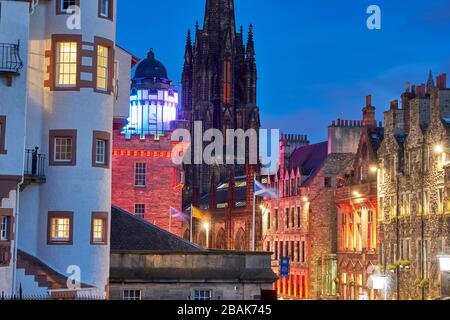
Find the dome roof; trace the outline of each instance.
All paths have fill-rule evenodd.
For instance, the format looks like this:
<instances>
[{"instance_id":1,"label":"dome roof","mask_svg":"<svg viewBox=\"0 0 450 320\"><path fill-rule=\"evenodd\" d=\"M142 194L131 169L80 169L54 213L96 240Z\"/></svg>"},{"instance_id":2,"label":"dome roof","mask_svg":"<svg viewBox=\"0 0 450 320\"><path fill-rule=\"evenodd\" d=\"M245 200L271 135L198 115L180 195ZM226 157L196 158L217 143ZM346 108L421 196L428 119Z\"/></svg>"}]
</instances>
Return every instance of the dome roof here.
<instances>
[{"instance_id":1,"label":"dome roof","mask_svg":"<svg viewBox=\"0 0 450 320\"><path fill-rule=\"evenodd\" d=\"M135 78L159 78L168 79L166 67L162 63L155 59L155 56L153 50L154 49L150 49L146 59L142 60L138 65L135 72Z\"/></svg>"}]
</instances>

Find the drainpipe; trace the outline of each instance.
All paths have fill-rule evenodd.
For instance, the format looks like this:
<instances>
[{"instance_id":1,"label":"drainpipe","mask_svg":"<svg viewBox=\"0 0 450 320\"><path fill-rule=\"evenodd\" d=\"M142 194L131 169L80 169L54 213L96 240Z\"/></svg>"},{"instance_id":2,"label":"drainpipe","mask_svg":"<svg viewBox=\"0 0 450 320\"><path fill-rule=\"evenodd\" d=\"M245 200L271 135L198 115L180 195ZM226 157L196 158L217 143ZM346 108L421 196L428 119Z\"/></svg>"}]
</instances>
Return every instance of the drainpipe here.
<instances>
[{"instance_id":1,"label":"drainpipe","mask_svg":"<svg viewBox=\"0 0 450 320\"><path fill-rule=\"evenodd\" d=\"M16 202L15 211L16 209L14 220L14 236L13 261L13 269L12 284L11 295L13 298L16 292L17 272L17 253L18 249L19 229L19 214L20 210L19 206L20 188L24 181L23 175L21 180L18 184L16 188Z\"/></svg>"}]
</instances>

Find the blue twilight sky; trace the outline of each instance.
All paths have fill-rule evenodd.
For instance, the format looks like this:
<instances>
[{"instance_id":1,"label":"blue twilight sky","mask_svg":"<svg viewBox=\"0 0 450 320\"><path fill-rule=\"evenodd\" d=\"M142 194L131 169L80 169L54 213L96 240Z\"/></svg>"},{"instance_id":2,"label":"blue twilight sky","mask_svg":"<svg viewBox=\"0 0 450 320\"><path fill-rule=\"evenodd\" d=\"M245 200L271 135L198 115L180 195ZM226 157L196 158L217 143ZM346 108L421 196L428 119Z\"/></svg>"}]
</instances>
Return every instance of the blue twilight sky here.
<instances>
[{"instance_id":1,"label":"blue twilight sky","mask_svg":"<svg viewBox=\"0 0 450 320\"><path fill-rule=\"evenodd\" d=\"M369 0L235 0L238 29L242 23L247 33L249 23L254 24L259 81L258 86L258 104L261 110L262 125L266 128L278 128L287 133L306 133L313 143L327 139L327 127L335 118L360 119L366 95L372 93L379 121L383 112L389 105L390 100L397 99L408 81L419 84L426 82L429 70L433 70L435 76L444 72L450 74L450 0ZM139 57L144 57L149 48L154 48L157 58L166 65L170 78L176 82L180 82L187 28L193 28L196 20L203 24L205 0L174 0L166 1L144 0L119 1L118 16L118 43ZM382 12L382 30L369 31L366 26L366 8L372 4L380 5Z\"/></svg>"}]
</instances>

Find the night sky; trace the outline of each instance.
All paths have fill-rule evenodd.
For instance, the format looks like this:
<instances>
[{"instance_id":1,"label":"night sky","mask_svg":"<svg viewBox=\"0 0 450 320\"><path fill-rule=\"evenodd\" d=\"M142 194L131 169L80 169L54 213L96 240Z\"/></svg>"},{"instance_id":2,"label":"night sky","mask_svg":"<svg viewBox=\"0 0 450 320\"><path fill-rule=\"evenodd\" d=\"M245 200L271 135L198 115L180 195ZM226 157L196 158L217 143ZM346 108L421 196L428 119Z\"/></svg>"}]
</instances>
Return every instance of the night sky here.
<instances>
[{"instance_id":1,"label":"night sky","mask_svg":"<svg viewBox=\"0 0 450 320\"><path fill-rule=\"evenodd\" d=\"M372 93L378 120L382 120L382 112L388 108L390 100L397 99L404 89L406 81L414 83L425 83L430 69L437 75L444 72L450 75L450 0L410 0L406 1L380 0L371 1L359 0L235 0L237 28L242 24L246 33L250 22L254 24L259 81L258 86L258 104L261 110L262 125L266 128L278 128L287 133L307 133L313 143L327 139L327 126L335 119L360 119L366 95ZM144 57L149 48L154 48L157 59L164 63L172 80L180 83L187 28L193 29L197 19L203 25L205 0L174 0L166 1L144 0L119 1L117 43L139 57ZM382 30L369 31L366 26L366 8L372 4L380 5L382 12Z\"/></svg>"}]
</instances>

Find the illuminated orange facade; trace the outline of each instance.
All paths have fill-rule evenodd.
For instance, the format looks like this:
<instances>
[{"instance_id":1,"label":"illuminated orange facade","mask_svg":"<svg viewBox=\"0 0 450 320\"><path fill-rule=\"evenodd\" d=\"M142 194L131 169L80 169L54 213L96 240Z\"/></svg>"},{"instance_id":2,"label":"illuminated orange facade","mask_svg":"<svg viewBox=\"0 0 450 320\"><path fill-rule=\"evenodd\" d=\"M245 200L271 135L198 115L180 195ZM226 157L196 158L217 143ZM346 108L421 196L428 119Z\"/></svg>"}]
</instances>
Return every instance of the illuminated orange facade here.
<instances>
[{"instance_id":1,"label":"illuminated orange facade","mask_svg":"<svg viewBox=\"0 0 450 320\"><path fill-rule=\"evenodd\" d=\"M378 236L377 227L377 181L378 169L376 152L383 139L383 127L377 126L374 115L376 110L371 104L371 97L367 96L366 106L363 110L363 125L359 145L352 172L347 177L342 177L339 188L335 191L335 203L338 208L337 226L338 234L338 249L337 254L339 275L334 281L338 284L340 299L347 300L374 299L374 292L368 288L368 279L378 263L377 246Z\"/></svg>"}]
</instances>

